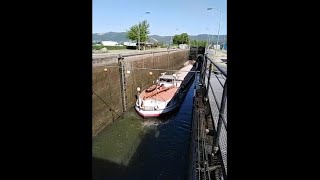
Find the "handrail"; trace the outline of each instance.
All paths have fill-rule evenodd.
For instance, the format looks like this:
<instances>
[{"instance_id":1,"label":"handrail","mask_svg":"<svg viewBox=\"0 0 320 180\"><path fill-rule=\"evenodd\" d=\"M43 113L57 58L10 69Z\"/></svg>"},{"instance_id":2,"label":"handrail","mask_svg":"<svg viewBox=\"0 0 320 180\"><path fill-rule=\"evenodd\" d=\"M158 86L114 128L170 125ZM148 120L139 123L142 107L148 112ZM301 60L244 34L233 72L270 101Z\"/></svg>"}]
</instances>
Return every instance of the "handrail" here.
<instances>
[{"instance_id":1,"label":"handrail","mask_svg":"<svg viewBox=\"0 0 320 180\"><path fill-rule=\"evenodd\" d=\"M206 55L208 54L205 54L206 58L221 72L226 78L227 76L227 71L226 71L213 61Z\"/></svg>"}]
</instances>

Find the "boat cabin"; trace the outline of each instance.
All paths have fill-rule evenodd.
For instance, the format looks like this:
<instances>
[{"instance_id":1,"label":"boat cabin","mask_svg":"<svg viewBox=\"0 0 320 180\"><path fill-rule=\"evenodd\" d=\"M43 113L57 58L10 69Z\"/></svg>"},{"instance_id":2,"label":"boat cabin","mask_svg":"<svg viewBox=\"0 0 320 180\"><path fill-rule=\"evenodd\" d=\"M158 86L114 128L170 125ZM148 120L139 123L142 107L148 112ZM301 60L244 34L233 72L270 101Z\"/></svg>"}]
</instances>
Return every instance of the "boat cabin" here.
<instances>
[{"instance_id":1,"label":"boat cabin","mask_svg":"<svg viewBox=\"0 0 320 180\"><path fill-rule=\"evenodd\" d=\"M160 86L163 85L165 87L169 87L174 85L174 86L178 87L180 83L178 83L179 80L177 79L175 74L171 75L167 75L163 74L165 75L161 75L158 79L157 81Z\"/></svg>"}]
</instances>

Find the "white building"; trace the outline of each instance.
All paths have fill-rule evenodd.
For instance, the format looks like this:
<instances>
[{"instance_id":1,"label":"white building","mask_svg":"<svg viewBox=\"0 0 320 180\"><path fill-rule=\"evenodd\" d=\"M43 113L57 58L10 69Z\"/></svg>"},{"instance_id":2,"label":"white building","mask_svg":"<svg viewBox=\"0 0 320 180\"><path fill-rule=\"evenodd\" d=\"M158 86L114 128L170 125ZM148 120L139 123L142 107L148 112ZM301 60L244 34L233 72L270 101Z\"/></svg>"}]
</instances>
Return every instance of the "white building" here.
<instances>
[{"instance_id":1,"label":"white building","mask_svg":"<svg viewBox=\"0 0 320 180\"><path fill-rule=\"evenodd\" d=\"M103 46L116 46L119 44L117 42L113 41L103 41L101 42Z\"/></svg>"},{"instance_id":2,"label":"white building","mask_svg":"<svg viewBox=\"0 0 320 180\"><path fill-rule=\"evenodd\" d=\"M124 42L123 44L127 46L136 46L136 43L132 42Z\"/></svg>"},{"instance_id":3,"label":"white building","mask_svg":"<svg viewBox=\"0 0 320 180\"><path fill-rule=\"evenodd\" d=\"M190 47L186 44L179 44L179 49L188 49Z\"/></svg>"}]
</instances>

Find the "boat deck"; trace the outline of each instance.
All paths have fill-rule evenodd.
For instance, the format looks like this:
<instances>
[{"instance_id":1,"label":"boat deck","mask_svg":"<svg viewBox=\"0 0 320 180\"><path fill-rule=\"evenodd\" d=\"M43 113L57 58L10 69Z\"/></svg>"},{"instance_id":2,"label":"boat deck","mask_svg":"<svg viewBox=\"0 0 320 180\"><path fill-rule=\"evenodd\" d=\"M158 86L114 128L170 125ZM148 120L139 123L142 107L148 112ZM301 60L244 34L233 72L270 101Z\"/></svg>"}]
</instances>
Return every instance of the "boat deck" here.
<instances>
[{"instance_id":1,"label":"boat deck","mask_svg":"<svg viewBox=\"0 0 320 180\"><path fill-rule=\"evenodd\" d=\"M189 72L185 72L188 71L190 71L192 69L194 62L192 61L187 62L189 63L189 64L182 68L178 71L179 76L183 79L186 77Z\"/></svg>"},{"instance_id":2,"label":"boat deck","mask_svg":"<svg viewBox=\"0 0 320 180\"><path fill-rule=\"evenodd\" d=\"M142 99L153 99L159 101L167 101L171 99L175 94L178 89L178 87L173 87L167 90L157 93L157 90L162 90L158 85L157 88L151 92L147 92L144 90L140 95L140 97L146 97ZM182 68L177 72L178 76L178 80L179 79L183 80L188 74L188 70L189 72L192 68L195 62L193 61L188 61L183 68ZM154 94L156 95L153 95Z\"/></svg>"},{"instance_id":3,"label":"boat deck","mask_svg":"<svg viewBox=\"0 0 320 180\"><path fill-rule=\"evenodd\" d=\"M156 93L157 89L155 89L155 90L151 92L147 92L143 91L140 96L141 97L146 97L145 99L153 99L159 101L167 101L171 99L175 94L178 88L176 87L172 87L174 88L171 88L167 90L161 92L157 94L154 93ZM156 95L154 95L152 96L150 95L154 94ZM150 98L147 96L151 96ZM159 87L160 86L156 87L159 88ZM161 88L160 89L161 91Z\"/></svg>"}]
</instances>

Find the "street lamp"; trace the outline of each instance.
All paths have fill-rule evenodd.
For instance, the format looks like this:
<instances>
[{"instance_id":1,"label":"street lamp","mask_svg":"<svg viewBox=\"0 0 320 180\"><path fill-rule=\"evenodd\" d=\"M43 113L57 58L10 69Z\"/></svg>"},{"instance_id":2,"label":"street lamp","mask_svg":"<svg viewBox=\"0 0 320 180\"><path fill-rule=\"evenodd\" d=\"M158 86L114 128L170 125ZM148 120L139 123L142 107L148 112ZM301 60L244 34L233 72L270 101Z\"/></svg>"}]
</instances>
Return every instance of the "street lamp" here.
<instances>
[{"instance_id":1,"label":"street lamp","mask_svg":"<svg viewBox=\"0 0 320 180\"><path fill-rule=\"evenodd\" d=\"M140 21L138 24L138 35L139 33L138 38L138 42L139 54L140 52ZM150 12L145 12L145 14L150 14Z\"/></svg>"},{"instance_id":2,"label":"street lamp","mask_svg":"<svg viewBox=\"0 0 320 180\"><path fill-rule=\"evenodd\" d=\"M209 35L210 31L208 27L207 26L206 31L208 32L207 43L206 47L207 51L209 49L210 37L210 33Z\"/></svg>"},{"instance_id":3,"label":"street lamp","mask_svg":"<svg viewBox=\"0 0 320 180\"><path fill-rule=\"evenodd\" d=\"M218 46L219 36L220 27L221 19L222 14L220 9L214 8L207 8L207 10L213 10L214 9L219 11L220 15L219 25L218 32L217 45L216 43L215 53L216 55L216 50Z\"/></svg>"},{"instance_id":4,"label":"street lamp","mask_svg":"<svg viewBox=\"0 0 320 180\"><path fill-rule=\"evenodd\" d=\"M179 29L175 29L176 31L176 35L180 35L178 33ZM172 40L172 45L173 43L173 38Z\"/></svg>"}]
</instances>

